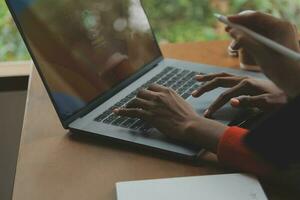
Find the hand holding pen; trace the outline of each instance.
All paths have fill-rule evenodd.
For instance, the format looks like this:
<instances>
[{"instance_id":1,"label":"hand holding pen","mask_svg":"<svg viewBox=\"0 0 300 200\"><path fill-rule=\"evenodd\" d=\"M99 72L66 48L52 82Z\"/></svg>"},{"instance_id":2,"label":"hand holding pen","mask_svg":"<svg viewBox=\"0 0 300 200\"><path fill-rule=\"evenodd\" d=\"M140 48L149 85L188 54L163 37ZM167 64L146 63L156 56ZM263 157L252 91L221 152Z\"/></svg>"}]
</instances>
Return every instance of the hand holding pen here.
<instances>
[{"instance_id":1,"label":"hand holding pen","mask_svg":"<svg viewBox=\"0 0 300 200\"><path fill-rule=\"evenodd\" d=\"M288 93L289 96L292 97L299 94L300 79L298 75L300 72L300 49L298 39L298 33L296 27L292 24L286 21L274 17L268 14L257 12L246 14L227 17L219 15L215 15L219 20L228 25L226 30L237 42L237 48L245 48L261 68L264 74L272 80L275 84Z\"/></svg>"}]
</instances>

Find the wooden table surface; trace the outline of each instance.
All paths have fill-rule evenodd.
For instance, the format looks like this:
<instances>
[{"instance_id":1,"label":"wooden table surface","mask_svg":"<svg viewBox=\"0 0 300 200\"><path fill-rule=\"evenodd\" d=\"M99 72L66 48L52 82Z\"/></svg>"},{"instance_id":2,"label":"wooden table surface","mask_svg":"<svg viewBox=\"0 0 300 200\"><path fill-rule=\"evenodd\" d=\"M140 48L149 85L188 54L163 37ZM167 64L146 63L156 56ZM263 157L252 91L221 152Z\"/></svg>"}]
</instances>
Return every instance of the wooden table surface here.
<instances>
[{"instance_id":1,"label":"wooden table surface","mask_svg":"<svg viewBox=\"0 0 300 200\"><path fill-rule=\"evenodd\" d=\"M224 173L229 173L219 166L214 155L207 153L197 165L180 161L148 151L137 149L122 145L84 136L70 136L69 132L63 129L38 75L34 68L29 87L27 104L21 141L13 196L13 200L116 200L115 182L122 181L200 175ZM170 44L162 46L163 54L168 57L227 67L238 68L238 60L227 56L226 49L228 44L227 40L219 42L208 42L184 44Z\"/></svg>"}]
</instances>

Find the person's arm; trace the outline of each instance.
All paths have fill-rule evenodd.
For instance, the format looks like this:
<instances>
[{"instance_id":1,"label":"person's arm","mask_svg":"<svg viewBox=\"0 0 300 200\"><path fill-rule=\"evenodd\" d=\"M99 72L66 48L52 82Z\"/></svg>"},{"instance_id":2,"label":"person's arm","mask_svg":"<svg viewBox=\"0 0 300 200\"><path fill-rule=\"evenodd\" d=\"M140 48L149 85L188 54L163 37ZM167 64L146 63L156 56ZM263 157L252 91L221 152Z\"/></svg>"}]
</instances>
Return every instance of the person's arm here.
<instances>
[{"instance_id":1,"label":"person's arm","mask_svg":"<svg viewBox=\"0 0 300 200\"><path fill-rule=\"evenodd\" d=\"M247 147L244 142L244 137L248 134L248 130L237 127L228 127L220 139L217 150L217 155L220 163L225 166L230 168L239 170L245 172L254 174L260 176L268 176L272 173L274 169L271 164L265 161Z\"/></svg>"},{"instance_id":2,"label":"person's arm","mask_svg":"<svg viewBox=\"0 0 300 200\"><path fill-rule=\"evenodd\" d=\"M146 121L168 136L174 139L201 146L210 151L218 154L221 163L225 165L245 172L254 173L257 175L263 175L269 173L269 166L257 158L256 158L254 154L247 150L245 146L242 145L242 137L246 132L245 130L227 126L214 120L201 117L194 111L192 107L173 90L165 87L153 84L146 90L142 90L137 94L137 98L129 103L126 108L120 108L113 111L119 115L136 118L140 118Z\"/></svg>"},{"instance_id":3,"label":"person's arm","mask_svg":"<svg viewBox=\"0 0 300 200\"><path fill-rule=\"evenodd\" d=\"M199 144L208 150L212 152L217 154L220 164L226 167L248 173L254 174L258 176L265 177L271 176L275 170L271 164L261 158L260 156L245 145L244 139L248 134L248 130L236 126L232 127L228 127L213 120L202 118L197 119L199 120L193 121L189 124L185 135L188 135L189 142L193 142L195 144Z\"/></svg>"},{"instance_id":4,"label":"person's arm","mask_svg":"<svg viewBox=\"0 0 300 200\"><path fill-rule=\"evenodd\" d=\"M237 41L238 47L245 50L254 58L256 62L261 68L264 74L269 78L281 89L289 96L293 98L300 94L299 85L300 64L282 55L281 55L252 38L252 37L241 31L230 27L227 27L226 31ZM296 26L286 21L273 17L270 15L258 12L248 14L231 16L228 19L233 22L244 26L267 37L272 40L296 52L300 52L300 48L298 40L299 35Z\"/></svg>"}]
</instances>

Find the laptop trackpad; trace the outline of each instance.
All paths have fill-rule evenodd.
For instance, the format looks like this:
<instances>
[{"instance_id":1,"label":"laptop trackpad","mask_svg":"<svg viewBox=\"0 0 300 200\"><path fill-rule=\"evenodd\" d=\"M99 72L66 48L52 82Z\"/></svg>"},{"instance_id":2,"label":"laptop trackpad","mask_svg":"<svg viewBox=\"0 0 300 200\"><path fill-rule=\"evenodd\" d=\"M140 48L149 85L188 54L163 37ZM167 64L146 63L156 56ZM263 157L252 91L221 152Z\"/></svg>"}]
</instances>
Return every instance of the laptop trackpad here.
<instances>
[{"instance_id":1,"label":"laptop trackpad","mask_svg":"<svg viewBox=\"0 0 300 200\"><path fill-rule=\"evenodd\" d=\"M189 104L190 102L194 108L199 115L202 116L207 108L221 95L226 89L222 88L219 88L204 94L203 96L197 98L191 97L188 100ZM214 119L223 123L227 124L234 120L238 113L239 113L240 109L233 108L229 103L228 101L226 104L213 114L213 119Z\"/></svg>"}]
</instances>

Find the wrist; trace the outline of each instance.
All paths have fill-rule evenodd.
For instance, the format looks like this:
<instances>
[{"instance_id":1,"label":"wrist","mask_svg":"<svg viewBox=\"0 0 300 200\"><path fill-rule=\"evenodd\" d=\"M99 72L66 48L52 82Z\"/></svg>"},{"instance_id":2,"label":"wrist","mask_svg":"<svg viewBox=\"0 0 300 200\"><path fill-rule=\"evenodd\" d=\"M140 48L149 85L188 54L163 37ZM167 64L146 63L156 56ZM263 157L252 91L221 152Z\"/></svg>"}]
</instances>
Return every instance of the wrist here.
<instances>
[{"instance_id":1,"label":"wrist","mask_svg":"<svg viewBox=\"0 0 300 200\"><path fill-rule=\"evenodd\" d=\"M225 132L228 127L228 126L225 125L216 121L201 117L199 117L194 119L187 123L185 130L185 134L188 141L189 142L197 145L201 145L204 148L214 153L216 153L220 139Z\"/></svg>"}]
</instances>

